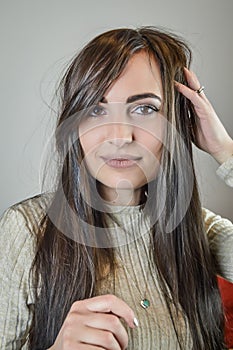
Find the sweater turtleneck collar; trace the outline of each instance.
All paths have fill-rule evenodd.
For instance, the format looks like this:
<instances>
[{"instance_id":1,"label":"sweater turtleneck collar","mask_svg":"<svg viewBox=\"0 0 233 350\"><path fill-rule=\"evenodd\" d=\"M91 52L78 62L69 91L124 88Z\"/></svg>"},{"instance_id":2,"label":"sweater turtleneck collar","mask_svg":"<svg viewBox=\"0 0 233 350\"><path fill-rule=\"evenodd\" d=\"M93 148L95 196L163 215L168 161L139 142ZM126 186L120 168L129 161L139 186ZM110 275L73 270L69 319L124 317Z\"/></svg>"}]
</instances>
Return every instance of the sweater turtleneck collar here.
<instances>
[{"instance_id":1,"label":"sweater turtleneck collar","mask_svg":"<svg viewBox=\"0 0 233 350\"><path fill-rule=\"evenodd\" d=\"M131 206L115 206L107 205L106 208L109 214L108 223L110 239L113 247L117 247L129 244L139 239L150 232L150 221L149 217L145 213L143 209L143 205Z\"/></svg>"}]
</instances>

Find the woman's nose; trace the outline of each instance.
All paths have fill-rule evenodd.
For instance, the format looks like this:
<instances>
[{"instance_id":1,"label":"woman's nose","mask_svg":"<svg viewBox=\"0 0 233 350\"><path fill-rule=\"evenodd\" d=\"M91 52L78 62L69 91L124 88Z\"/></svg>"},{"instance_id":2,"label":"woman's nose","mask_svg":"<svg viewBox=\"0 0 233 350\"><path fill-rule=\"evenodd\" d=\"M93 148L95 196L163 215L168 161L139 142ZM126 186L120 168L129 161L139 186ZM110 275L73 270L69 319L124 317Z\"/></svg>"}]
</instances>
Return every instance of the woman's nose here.
<instances>
[{"instance_id":1,"label":"woman's nose","mask_svg":"<svg viewBox=\"0 0 233 350\"><path fill-rule=\"evenodd\" d=\"M110 125L109 124L108 133L108 142L115 145L119 147L121 147L125 144L130 143L133 141L133 126L128 123L124 122L115 122Z\"/></svg>"}]
</instances>

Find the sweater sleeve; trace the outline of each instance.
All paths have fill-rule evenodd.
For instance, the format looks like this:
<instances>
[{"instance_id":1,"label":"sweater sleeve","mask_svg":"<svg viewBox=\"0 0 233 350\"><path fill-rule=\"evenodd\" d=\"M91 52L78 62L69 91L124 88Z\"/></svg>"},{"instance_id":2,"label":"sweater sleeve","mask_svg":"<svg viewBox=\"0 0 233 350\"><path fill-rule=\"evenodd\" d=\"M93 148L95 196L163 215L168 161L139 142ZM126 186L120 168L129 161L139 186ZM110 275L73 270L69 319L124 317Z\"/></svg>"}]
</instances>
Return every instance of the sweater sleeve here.
<instances>
[{"instance_id":1,"label":"sweater sleeve","mask_svg":"<svg viewBox=\"0 0 233 350\"><path fill-rule=\"evenodd\" d=\"M210 246L211 251L215 258L218 270L219 275L232 282L233 282L233 226L232 222L227 219L222 218L221 216L215 214L209 210L203 208L202 212L205 226ZM228 186L233 187L233 155L224 163L217 169L217 174Z\"/></svg>"},{"instance_id":2,"label":"sweater sleeve","mask_svg":"<svg viewBox=\"0 0 233 350\"><path fill-rule=\"evenodd\" d=\"M30 284L30 269L33 261L34 243L33 236L27 226L25 216L16 208L12 207L4 213L0 221L0 284L0 348L9 350L20 349L27 349L27 338L30 325L32 320L33 310L33 293Z\"/></svg>"},{"instance_id":3,"label":"sweater sleeve","mask_svg":"<svg viewBox=\"0 0 233 350\"><path fill-rule=\"evenodd\" d=\"M219 177L223 180L225 181L225 183L231 187L233 187L233 154L229 159L220 166L219 167L216 172Z\"/></svg>"},{"instance_id":4,"label":"sweater sleeve","mask_svg":"<svg viewBox=\"0 0 233 350\"><path fill-rule=\"evenodd\" d=\"M215 259L217 267L217 272L218 274L233 283L233 224L227 219L223 218L219 215L214 214L214 213L207 209L203 208L202 211L205 227L211 251Z\"/></svg>"}]
</instances>

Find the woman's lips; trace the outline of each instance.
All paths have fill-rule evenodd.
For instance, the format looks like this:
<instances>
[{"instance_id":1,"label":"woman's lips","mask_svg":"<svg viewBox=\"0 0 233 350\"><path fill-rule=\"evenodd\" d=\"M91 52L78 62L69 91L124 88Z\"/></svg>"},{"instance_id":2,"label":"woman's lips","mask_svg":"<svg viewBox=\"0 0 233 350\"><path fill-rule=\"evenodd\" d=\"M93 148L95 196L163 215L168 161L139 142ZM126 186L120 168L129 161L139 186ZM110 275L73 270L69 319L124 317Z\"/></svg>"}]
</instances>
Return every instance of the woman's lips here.
<instances>
[{"instance_id":1,"label":"woman's lips","mask_svg":"<svg viewBox=\"0 0 233 350\"><path fill-rule=\"evenodd\" d=\"M102 157L102 158L107 165L114 168L126 168L131 167L136 165L137 163L141 158L139 157L135 157L131 156L130 158L121 157L113 158L108 158Z\"/></svg>"}]
</instances>

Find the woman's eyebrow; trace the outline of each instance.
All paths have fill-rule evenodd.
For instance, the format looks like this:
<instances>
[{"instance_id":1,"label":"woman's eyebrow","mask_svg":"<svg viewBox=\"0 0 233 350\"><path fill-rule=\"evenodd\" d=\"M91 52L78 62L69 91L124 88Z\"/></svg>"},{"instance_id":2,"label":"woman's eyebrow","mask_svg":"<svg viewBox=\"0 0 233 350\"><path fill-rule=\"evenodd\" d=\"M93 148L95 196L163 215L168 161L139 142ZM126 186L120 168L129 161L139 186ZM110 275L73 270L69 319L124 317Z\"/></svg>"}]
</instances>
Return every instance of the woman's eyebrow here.
<instances>
[{"instance_id":1,"label":"woman's eyebrow","mask_svg":"<svg viewBox=\"0 0 233 350\"><path fill-rule=\"evenodd\" d=\"M127 98L126 103L131 103L136 101L139 100L147 98L154 98L158 100L160 102L162 102L161 98L157 95L153 93L141 93L143 94L139 94L131 96ZM100 102L103 103L108 103L107 99L104 97L103 97Z\"/></svg>"},{"instance_id":2,"label":"woman's eyebrow","mask_svg":"<svg viewBox=\"0 0 233 350\"><path fill-rule=\"evenodd\" d=\"M144 93L142 94L134 95L127 98L126 104L127 103L131 103L136 101L139 100L146 98L154 98L160 101L161 103L161 98L153 93Z\"/></svg>"}]
</instances>

